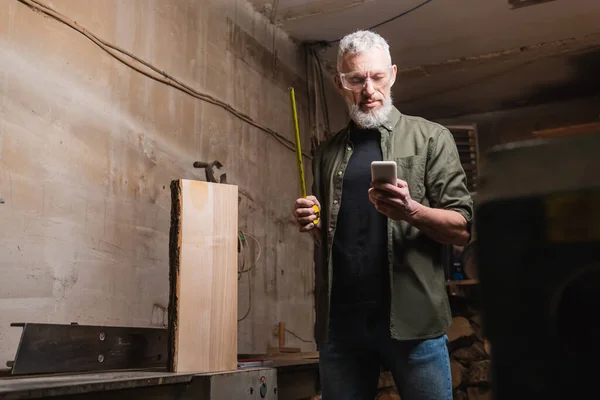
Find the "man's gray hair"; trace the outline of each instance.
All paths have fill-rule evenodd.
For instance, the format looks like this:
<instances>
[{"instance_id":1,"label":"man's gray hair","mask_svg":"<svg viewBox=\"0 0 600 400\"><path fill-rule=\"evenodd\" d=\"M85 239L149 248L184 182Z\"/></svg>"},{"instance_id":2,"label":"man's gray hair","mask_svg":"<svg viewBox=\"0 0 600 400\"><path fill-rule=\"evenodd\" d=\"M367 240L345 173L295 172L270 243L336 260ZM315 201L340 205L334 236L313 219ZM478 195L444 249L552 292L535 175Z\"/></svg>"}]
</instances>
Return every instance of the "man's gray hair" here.
<instances>
[{"instance_id":1,"label":"man's gray hair","mask_svg":"<svg viewBox=\"0 0 600 400\"><path fill-rule=\"evenodd\" d=\"M380 48L386 52L391 63L391 56L389 50L389 45L383 37L376 33L364 30L360 30L347 35L340 41L337 60L337 69L339 71L344 55L348 53L352 54L365 52L374 48Z\"/></svg>"}]
</instances>

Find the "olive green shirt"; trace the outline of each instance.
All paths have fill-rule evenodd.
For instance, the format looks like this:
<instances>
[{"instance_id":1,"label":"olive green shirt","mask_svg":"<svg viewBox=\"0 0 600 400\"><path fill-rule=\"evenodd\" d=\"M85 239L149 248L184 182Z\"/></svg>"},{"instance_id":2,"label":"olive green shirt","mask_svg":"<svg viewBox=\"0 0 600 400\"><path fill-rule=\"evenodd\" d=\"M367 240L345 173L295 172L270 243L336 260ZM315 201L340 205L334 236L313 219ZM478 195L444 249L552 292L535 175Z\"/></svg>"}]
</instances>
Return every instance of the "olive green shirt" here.
<instances>
[{"instance_id":1,"label":"olive green shirt","mask_svg":"<svg viewBox=\"0 0 600 400\"><path fill-rule=\"evenodd\" d=\"M388 219L388 254L391 292L390 301L390 337L400 340L421 339L434 337L444 334L452 319L445 284L443 257L443 246L404 221L395 221ZM454 138L447 128L422 118L403 115L394 106L386 123L380 127L383 159L396 161L398 169L398 178L407 182L411 197L422 204L434 208L453 210L463 215L470 227L473 210L473 204L466 182L466 176L461 164ZM315 339L319 342L327 341L332 283L332 247L338 213L342 197L342 187L344 172L353 151L353 146L349 139L349 131L347 126L318 147L314 155L312 165L313 176L312 191L321 204L321 239L315 246L315 304L316 310Z\"/></svg>"}]
</instances>

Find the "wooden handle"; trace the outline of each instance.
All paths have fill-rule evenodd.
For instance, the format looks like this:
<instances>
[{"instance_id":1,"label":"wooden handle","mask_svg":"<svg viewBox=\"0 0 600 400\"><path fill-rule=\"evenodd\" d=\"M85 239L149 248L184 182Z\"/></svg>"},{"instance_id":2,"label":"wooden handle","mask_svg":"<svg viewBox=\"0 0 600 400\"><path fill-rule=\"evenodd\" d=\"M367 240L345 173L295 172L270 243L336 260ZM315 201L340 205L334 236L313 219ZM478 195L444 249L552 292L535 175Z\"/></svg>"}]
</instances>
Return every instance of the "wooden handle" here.
<instances>
[{"instance_id":1,"label":"wooden handle","mask_svg":"<svg viewBox=\"0 0 600 400\"><path fill-rule=\"evenodd\" d=\"M285 347L285 324L284 322L280 322L279 325L279 346L280 348Z\"/></svg>"}]
</instances>

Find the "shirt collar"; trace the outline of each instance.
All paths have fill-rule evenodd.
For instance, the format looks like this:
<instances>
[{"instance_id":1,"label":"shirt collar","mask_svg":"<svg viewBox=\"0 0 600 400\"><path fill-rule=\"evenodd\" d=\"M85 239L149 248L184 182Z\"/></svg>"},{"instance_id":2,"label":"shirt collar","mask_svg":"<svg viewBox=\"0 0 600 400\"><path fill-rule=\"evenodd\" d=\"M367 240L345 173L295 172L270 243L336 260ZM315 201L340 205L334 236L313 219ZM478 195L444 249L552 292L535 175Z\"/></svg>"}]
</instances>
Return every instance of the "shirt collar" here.
<instances>
[{"instance_id":1,"label":"shirt collar","mask_svg":"<svg viewBox=\"0 0 600 400\"><path fill-rule=\"evenodd\" d=\"M392 106L392 109L386 121L386 122L381 126L390 132L392 132L394 128L397 124L402 114L400 112L395 106Z\"/></svg>"}]
</instances>

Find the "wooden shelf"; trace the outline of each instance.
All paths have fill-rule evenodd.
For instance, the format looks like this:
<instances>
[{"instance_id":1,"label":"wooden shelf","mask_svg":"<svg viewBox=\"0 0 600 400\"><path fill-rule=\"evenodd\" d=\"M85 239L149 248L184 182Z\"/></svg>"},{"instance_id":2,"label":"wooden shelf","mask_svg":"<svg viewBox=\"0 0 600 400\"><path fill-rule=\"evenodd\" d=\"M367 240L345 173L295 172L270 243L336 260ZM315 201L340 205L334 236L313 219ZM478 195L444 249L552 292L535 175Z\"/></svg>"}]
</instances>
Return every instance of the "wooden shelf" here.
<instances>
[{"instance_id":1,"label":"wooden shelf","mask_svg":"<svg viewBox=\"0 0 600 400\"><path fill-rule=\"evenodd\" d=\"M576 136L583 135L600 134L600 122L594 122L592 123L583 124L577 125L567 126L558 128L550 129L537 130L533 131L533 136L536 137L548 138L549 137L555 137Z\"/></svg>"},{"instance_id":2,"label":"wooden shelf","mask_svg":"<svg viewBox=\"0 0 600 400\"><path fill-rule=\"evenodd\" d=\"M459 286L464 286L475 285L479 284L479 281L475 279L467 279L463 280L452 280L446 281L446 286L450 286L454 285Z\"/></svg>"},{"instance_id":3,"label":"wooden shelf","mask_svg":"<svg viewBox=\"0 0 600 400\"><path fill-rule=\"evenodd\" d=\"M468 297L471 291L469 289L474 286L479 284L479 281L475 279L466 279L464 280L450 280L446 281L446 285L449 295L455 297Z\"/></svg>"}]
</instances>

